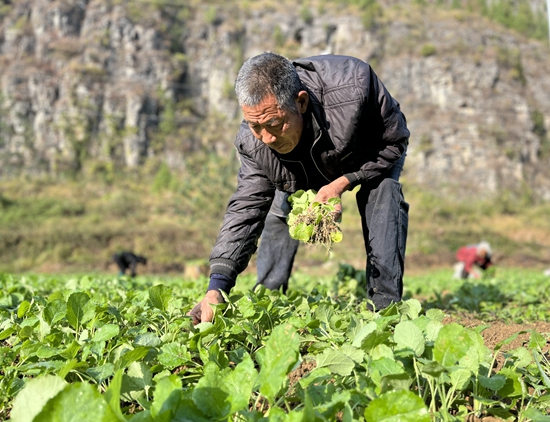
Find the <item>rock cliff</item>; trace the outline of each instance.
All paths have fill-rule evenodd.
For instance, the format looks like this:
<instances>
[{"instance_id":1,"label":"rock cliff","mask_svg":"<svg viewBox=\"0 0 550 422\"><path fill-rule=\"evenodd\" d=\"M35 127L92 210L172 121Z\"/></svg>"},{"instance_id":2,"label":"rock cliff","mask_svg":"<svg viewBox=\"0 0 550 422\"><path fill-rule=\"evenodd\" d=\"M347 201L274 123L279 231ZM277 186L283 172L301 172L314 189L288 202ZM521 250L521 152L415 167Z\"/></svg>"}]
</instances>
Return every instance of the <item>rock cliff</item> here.
<instances>
[{"instance_id":1,"label":"rock cliff","mask_svg":"<svg viewBox=\"0 0 550 422\"><path fill-rule=\"evenodd\" d=\"M230 150L240 114L231 87L242 60L267 49L292 57L329 53L352 55L370 62L406 114L412 132L405 177L434 189L457 195L482 195L508 190L523 190L550 201L550 58L548 42L531 40L471 12L458 9L412 6L394 1L366 13L355 7L323 2L308 7L289 2L229 2L215 5L207 2L94 0L16 0L1 5L0 50L0 178L19 172L44 173L81 170L88 165L138 166L151 159L167 162L173 168L184 165L187 156L197 149L207 147L219 152Z\"/></svg>"}]
</instances>

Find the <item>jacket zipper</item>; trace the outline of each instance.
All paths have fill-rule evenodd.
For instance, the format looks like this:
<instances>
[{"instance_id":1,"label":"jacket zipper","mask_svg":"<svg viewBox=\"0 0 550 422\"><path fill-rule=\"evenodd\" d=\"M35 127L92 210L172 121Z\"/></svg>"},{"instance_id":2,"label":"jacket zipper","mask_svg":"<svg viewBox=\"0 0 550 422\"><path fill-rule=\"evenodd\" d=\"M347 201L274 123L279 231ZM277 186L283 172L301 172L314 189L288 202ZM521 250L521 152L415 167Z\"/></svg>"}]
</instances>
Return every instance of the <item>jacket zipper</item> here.
<instances>
[{"instance_id":1,"label":"jacket zipper","mask_svg":"<svg viewBox=\"0 0 550 422\"><path fill-rule=\"evenodd\" d=\"M306 184L309 185L309 179L307 173L305 169L305 167L301 161L298 161L283 159L281 157L280 161L295 163L299 163L301 166L304 174L306 178Z\"/></svg>"},{"instance_id":2,"label":"jacket zipper","mask_svg":"<svg viewBox=\"0 0 550 422\"><path fill-rule=\"evenodd\" d=\"M310 149L310 155L313 162L319 173L329 182L331 182L332 181L328 178L326 176L321 170L319 166L317 165L316 161L313 156L313 149L317 143L321 138L323 135L323 131L318 124L313 114L312 115L312 125L314 121L315 122L319 128L320 135L314 141Z\"/></svg>"}]
</instances>

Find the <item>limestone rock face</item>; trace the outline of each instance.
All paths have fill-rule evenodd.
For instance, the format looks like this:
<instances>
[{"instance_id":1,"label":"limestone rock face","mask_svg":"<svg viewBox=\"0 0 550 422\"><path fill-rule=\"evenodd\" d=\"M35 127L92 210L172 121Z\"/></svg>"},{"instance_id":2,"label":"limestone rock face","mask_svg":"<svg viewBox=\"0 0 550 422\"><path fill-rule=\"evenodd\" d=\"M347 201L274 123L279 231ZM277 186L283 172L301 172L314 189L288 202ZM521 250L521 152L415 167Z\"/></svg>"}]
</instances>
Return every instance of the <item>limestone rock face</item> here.
<instances>
[{"instance_id":1,"label":"limestone rock face","mask_svg":"<svg viewBox=\"0 0 550 422\"><path fill-rule=\"evenodd\" d=\"M174 167L183 166L189 153L203 147L225 152L231 149L240 114L232 89L237 70L246 58L266 50L276 51L290 58L322 54L349 54L368 61L398 101L409 122L411 137L404 177L448 194L481 195L527 187L540 197L550 201L550 57L548 43L530 40L465 11L399 8L397 1L384 5L384 12L367 23L364 15L348 8L299 8L285 2L265 8L229 3L215 7L196 2L178 6L141 2L101 0L30 0L13 2L0 12L0 178L17 172L44 173L81 170L90 160L124 166L139 166L152 156Z\"/></svg>"}]
</instances>

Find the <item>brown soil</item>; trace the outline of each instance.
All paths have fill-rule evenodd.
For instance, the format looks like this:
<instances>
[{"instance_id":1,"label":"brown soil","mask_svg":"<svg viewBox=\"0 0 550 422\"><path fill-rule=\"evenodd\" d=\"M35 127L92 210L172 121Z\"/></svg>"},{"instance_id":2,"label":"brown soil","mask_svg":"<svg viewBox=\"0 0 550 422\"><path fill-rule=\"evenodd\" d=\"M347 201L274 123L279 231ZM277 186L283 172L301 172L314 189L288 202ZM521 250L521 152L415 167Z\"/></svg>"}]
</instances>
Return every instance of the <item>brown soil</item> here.
<instances>
[{"instance_id":1,"label":"brown soil","mask_svg":"<svg viewBox=\"0 0 550 422\"><path fill-rule=\"evenodd\" d=\"M288 376L291 387L302 378L311 372L316 366L316 362L313 360L309 361L302 361L299 367L289 373Z\"/></svg>"},{"instance_id":2,"label":"brown soil","mask_svg":"<svg viewBox=\"0 0 550 422\"><path fill-rule=\"evenodd\" d=\"M516 338L501 347L496 357L494 371L499 371L504 364L505 360L504 354L508 351L516 349L520 347L526 347L530 339L530 334L533 330L547 337L550 333L550 323L541 321L537 322L522 324L509 324L502 322L494 322L487 324L477 319L473 319L466 316L460 317L446 317L442 323L448 323L455 322L467 328L474 328L483 325L487 325L481 333L485 344L492 352L498 344L516 334L518 334ZM550 351L550 343L548 342L542 351L546 353Z\"/></svg>"}]
</instances>

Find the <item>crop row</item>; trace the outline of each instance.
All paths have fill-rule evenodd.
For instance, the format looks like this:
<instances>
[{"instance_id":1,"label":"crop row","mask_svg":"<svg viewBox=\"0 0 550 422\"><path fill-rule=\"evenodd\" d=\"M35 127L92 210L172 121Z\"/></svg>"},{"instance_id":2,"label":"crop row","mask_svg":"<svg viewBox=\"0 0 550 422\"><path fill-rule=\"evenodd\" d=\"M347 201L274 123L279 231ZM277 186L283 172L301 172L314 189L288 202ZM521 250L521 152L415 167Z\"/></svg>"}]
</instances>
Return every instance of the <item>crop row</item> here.
<instances>
[{"instance_id":1,"label":"crop row","mask_svg":"<svg viewBox=\"0 0 550 422\"><path fill-rule=\"evenodd\" d=\"M480 330L467 328L456 323L444 324L445 312L434 307L424 310L419 300L411 298L374 314L367 309L366 302L354 293L334 294L331 284L307 283L286 296L273 291L237 291L216 307L215 321L194 326L185 314L202 294L197 283L141 278L77 277L65 278L0 275L0 416L17 422L73 420L86 421L335 421L391 421L463 421L472 416L493 415L505 420L549 421L550 395L550 363L545 352L547 336L533 331L526 345L504 353L500 349L514 338L505 339L490 351L484 344ZM504 358L503 364L495 365L499 352Z\"/></svg>"}]
</instances>

